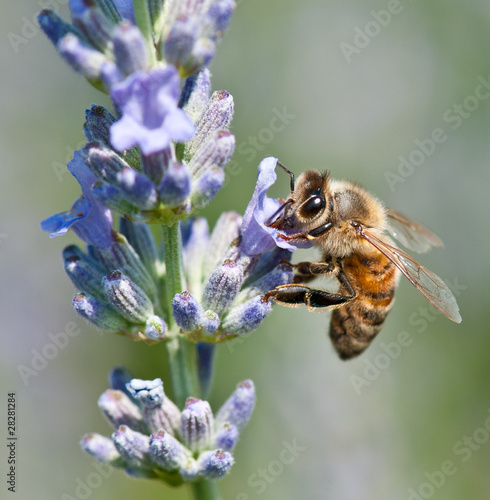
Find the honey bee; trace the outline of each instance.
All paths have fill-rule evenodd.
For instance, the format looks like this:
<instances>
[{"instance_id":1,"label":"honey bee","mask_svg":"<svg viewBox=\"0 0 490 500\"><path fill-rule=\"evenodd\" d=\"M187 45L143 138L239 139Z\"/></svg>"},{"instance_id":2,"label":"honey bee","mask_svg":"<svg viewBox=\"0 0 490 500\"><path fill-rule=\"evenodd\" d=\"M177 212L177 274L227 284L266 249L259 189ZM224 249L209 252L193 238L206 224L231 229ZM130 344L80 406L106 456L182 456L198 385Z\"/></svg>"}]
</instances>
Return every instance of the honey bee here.
<instances>
[{"instance_id":1,"label":"honey bee","mask_svg":"<svg viewBox=\"0 0 490 500\"><path fill-rule=\"evenodd\" d=\"M341 359L350 359L362 353L378 334L392 306L395 292L401 273L441 312L452 321L459 323L461 319L458 306L452 293L440 278L417 262L400 248L394 246L390 236L397 240L410 250L423 253L433 247L443 247L442 241L427 228L392 209L388 209L370 193L353 182L332 180L329 172L321 173L312 169L302 173L295 183L294 174L278 163L291 176L291 194L267 224L280 232L280 237L292 243L310 242L324 251L321 262L302 262L290 265L296 270L293 284L279 286L263 295L263 301L273 300L277 303L293 307L305 304L310 311L333 310L330 323L329 336ZM336 293L311 288L303 284L319 276L333 276L338 280L340 287Z\"/></svg>"}]
</instances>

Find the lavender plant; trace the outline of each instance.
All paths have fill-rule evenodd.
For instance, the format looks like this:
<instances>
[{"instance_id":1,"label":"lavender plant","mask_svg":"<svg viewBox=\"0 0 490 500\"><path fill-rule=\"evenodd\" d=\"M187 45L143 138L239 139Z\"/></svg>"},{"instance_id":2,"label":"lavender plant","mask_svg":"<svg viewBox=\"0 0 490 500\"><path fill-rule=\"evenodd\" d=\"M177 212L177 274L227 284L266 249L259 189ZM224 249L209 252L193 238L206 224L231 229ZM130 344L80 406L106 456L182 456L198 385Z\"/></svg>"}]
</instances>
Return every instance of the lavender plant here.
<instances>
[{"instance_id":1,"label":"lavender plant","mask_svg":"<svg viewBox=\"0 0 490 500\"><path fill-rule=\"evenodd\" d=\"M73 230L85 246L69 245L63 252L64 269L77 290L73 298L73 309L97 328L152 345L163 341L167 347L174 402L165 395L162 380L144 381L133 377L122 367L111 371L110 388L99 398L99 408L115 430L110 438L88 433L82 440L82 448L99 460L121 468L132 476L160 480L175 486L188 482L195 498L210 499L218 497L215 481L228 473L234 461L232 454L241 430L249 420L256 400L253 381L242 382L215 415L204 399L209 391L216 346L257 328L271 310L271 304L262 300L264 292L292 281L292 269L286 264L294 248L264 224L280 205L266 194L275 180L276 158L266 158L261 162L255 191L243 217L233 212L223 213L211 233L206 220L194 213L211 202L225 181L225 167L233 153L235 141L230 129L233 112L233 98L226 90L211 92L209 65L234 9L234 0L70 0L71 25L48 8L39 14L40 25L66 62L98 89L112 97L113 111L93 104L86 113L84 127L87 144L75 153L67 168L80 184L82 194L67 211L53 215L41 223L52 238ZM157 242L149 225L161 225L161 243Z\"/></svg>"}]
</instances>

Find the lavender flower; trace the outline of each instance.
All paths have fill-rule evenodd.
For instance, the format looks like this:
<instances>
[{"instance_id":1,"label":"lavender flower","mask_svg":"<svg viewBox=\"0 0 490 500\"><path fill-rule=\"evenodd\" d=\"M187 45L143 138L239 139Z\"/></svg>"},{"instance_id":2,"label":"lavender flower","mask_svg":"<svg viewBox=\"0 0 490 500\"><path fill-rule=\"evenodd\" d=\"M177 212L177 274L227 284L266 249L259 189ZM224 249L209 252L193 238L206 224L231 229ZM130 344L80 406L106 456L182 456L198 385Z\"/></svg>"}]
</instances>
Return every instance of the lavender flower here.
<instances>
[{"instance_id":1,"label":"lavender flower","mask_svg":"<svg viewBox=\"0 0 490 500\"><path fill-rule=\"evenodd\" d=\"M126 384L135 401L131 401L122 391L112 389L105 392L98 401L100 408L115 431L110 439L98 434L88 434L83 437L81 443L83 449L100 461L126 470L127 474L162 480L173 485L201 479L217 479L227 474L234 462L232 451L238 439L239 432L250 418L255 403L255 393L251 380L238 384L237 389L218 412L216 424L208 401L190 397L181 413L165 394L161 380L147 381L135 379Z\"/></svg>"},{"instance_id":2,"label":"lavender flower","mask_svg":"<svg viewBox=\"0 0 490 500\"><path fill-rule=\"evenodd\" d=\"M182 109L177 106L180 93L179 83L180 79L174 66L168 66L163 69L154 69L146 72L138 71L120 83L113 85L111 92L112 99L122 112L122 118L111 127L111 142L117 150L125 150L137 145L141 148L142 154L149 155L167 149L171 140L182 142L192 138L194 127Z\"/></svg>"}]
</instances>

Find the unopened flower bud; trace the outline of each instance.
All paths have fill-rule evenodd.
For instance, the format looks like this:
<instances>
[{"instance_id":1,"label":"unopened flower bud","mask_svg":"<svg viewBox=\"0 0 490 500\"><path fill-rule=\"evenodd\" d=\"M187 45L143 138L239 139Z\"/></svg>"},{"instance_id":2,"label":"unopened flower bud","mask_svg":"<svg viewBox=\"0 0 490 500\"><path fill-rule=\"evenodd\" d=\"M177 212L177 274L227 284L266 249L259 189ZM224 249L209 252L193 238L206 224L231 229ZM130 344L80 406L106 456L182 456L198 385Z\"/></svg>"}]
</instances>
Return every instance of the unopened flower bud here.
<instances>
[{"instance_id":1,"label":"unopened flower bud","mask_svg":"<svg viewBox=\"0 0 490 500\"><path fill-rule=\"evenodd\" d=\"M175 321L180 328L185 331L193 331L198 329L201 325L203 314L203 310L201 306L193 296L189 292L185 291L179 294L176 294L173 300L172 305L173 314Z\"/></svg>"},{"instance_id":2,"label":"unopened flower bud","mask_svg":"<svg viewBox=\"0 0 490 500\"><path fill-rule=\"evenodd\" d=\"M167 326L165 322L161 317L155 315L149 317L146 321L144 333L147 338L151 340L163 340L165 337L167 329Z\"/></svg>"},{"instance_id":3,"label":"unopened flower bud","mask_svg":"<svg viewBox=\"0 0 490 500\"><path fill-rule=\"evenodd\" d=\"M58 43L58 49L61 55L68 64L76 71L80 73L90 81L95 83L101 80L103 65L109 61L105 56L98 51L88 47L81 42L78 37L68 32Z\"/></svg>"},{"instance_id":4,"label":"unopened flower bud","mask_svg":"<svg viewBox=\"0 0 490 500\"><path fill-rule=\"evenodd\" d=\"M121 391L110 389L104 392L100 397L98 401L99 408L108 421L113 427L114 429L118 429L122 425L126 425L135 430L143 432L146 430L146 426L143 420L143 417L138 407L130 400L128 396Z\"/></svg>"},{"instance_id":5,"label":"unopened flower bud","mask_svg":"<svg viewBox=\"0 0 490 500\"><path fill-rule=\"evenodd\" d=\"M89 0L69 0L71 16L74 25L86 36L93 46L103 52L108 48L112 47L112 33L113 25L96 4L96 3Z\"/></svg>"},{"instance_id":6,"label":"unopened flower bud","mask_svg":"<svg viewBox=\"0 0 490 500\"><path fill-rule=\"evenodd\" d=\"M114 54L118 67L125 77L136 71L146 69L148 59L146 43L140 30L135 26L130 23L125 21L117 26L113 32Z\"/></svg>"},{"instance_id":7,"label":"unopened flower bud","mask_svg":"<svg viewBox=\"0 0 490 500\"><path fill-rule=\"evenodd\" d=\"M143 434L134 431L125 425L121 425L112 435L115 446L123 459L130 465L138 467L145 467L150 462L149 445L149 437Z\"/></svg>"},{"instance_id":8,"label":"unopened flower bud","mask_svg":"<svg viewBox=\"0 0 490 500\"><path fill-rule=\"evenodd\" d=\"M194 123L197 121L209 100L210 96L210 90L211 86L210 79L210 71L206 68L196 74L192 75L186 79L184 87L182 91L181 100L178 106L182 107Z\"/></svg>"},{"instance_id":9,"label":"unopened flower bud","mask_svg":"<svg viewBox=\"0 0 490 500\"><path fill-rule=\"evenodd\" d=\"M245 380L237 385L236 389L219 410L216 416L216 423L221 424L227 422L235 426L239 430L243 428L250 418L254 408L255 402L255 388L252 380Z\"/></svg>"},{"instance_id":10,"label":"unopened flower bud","mask_svg":"<svg viewBox=\"0 0 490 500\"><path fill-rule=\"evenodd\" d=\"M227 422L225 422L217 427L216 431L215 440L216 446L222 449L229 451L233 450L238 440L239 436L239 432L236 426Z\"/></svg>"},{"instance_id":11,"label":"unopened flower bud","mask_svg":"<svg viewBox=\"0 0 490 500\"><path fill-rule=\"evenodd\" d=\"M192 203L195 208L202 208L215 198L218 192L224 184L225 178L225 172L219 168L212 168L212 169L205 171L196 181L193 186L192 199Z\"/></svg>"},{"instance_id":12,"label":"unopened flower bud","mask_svg":"<svg viewBox=\"0 0 490 500\"><path fill-rule=\"evenodd\" d=\"M182 412L180 428L180 435L183 442L190 450L194 452L205 448L210 444L212 437L214 424L212 412L208 402L195 398L188 398L186 402L184 410Z\"/></svg>"},{"instance_id":13,"label":"unopened flower bud","mask_svg":"<svg viewBox=\"0 0 490 500\"><path fill-rule=\"evenodd\" d=\"M258 296L232 308L227 315L222 324L222 328L230 333L237 334L243 334L256 329L273 308L269 302L263 302L260 296Z\"/></svg>"},{"instance_id":14,"label":"unopened flower bud","mask_svg":"<svg viewBox=\"0 0 490 500\"><path fill-rule=\"evenodd\" d=\"M111 149L110 138L110 126L117 120L105 107L93 104L89 109L85 111L85 116L84 133L88 141L93 142L98 141L106 147Z\"/></svg>"},{"instance_id":15,"label":"unopened flower bud","mask_svg":"<svg viewBox=\"0 0 490 500\"><path fill-rule=\"evenodd\" d=\"M172 435L162 429L150 435L150 453L152 461L165 470L170 470L179 469L185 466L192 457L192 455L190 451Z\"/></svg>"},{"instance_id":16,"label":"unopened flower bud","mask_svg":"<svg viewBox=\"0 0 490 500\"><path fill-rule=\"evenodd\" d=\"M62 19L56 12L51 9L43 9L38 16L38 21L40 26L43 31L55 46L58 44L59 40L69 33L76 35L77 31L73 26Z\"/></svg>"},{"instance_id":17,"label":"unopened flower bud","mask_svg":"<svg viewBox=\"0 0 490 500\"><path fill-rule=\"evenodd\" d=\"M226 260L222 265L215 269L208 279L203 292L202 302L205 309L211 309L220 315L227 310L239 292L243 279L243 268L236 263L230 260Z\"/></svg>"},{"instance_id":18,"label":"unopened flower bud","mask_svg":"<svg viewBox=\"0 0 490 500\"><path fill-rule=\"evenodd\" d=\"M161 201L165 204L171 206L177 206L183 204L189 195L191 190L191 176L188 168L180 163L172 162L165 173L159 187L159 193Z\"/></svg>"},{"instance_id":19,"label":"unopened flower bud","mask_svg":"<svg viewBox=\"0 0 490 500\"><path fill-rule=\"evenodd\" d=\"M133 396L142 406L143 417L147 425L151 432L162 429L173 435L175 430L179 429L181 413L177 407L164 393L162 380L158 378L152 381L133 379L127 386Z\"/></svg>"},{"instance_id":20,"label":"unopened flower bud","mask_svg":"<svg viewBox=\"0 0 490 500\"><path fill-rule=\"evenodd\" d=\"M116 367L110 371L108 379L110 388L116 390L118 390L126 394L130 399L130 400L134 401L133 397L129 390L127 389L126 384L134 378L131 372L124 367L120 366Z\"/></svg>"},{"instance_id":21,"label":"unopened flower bud","mask_svg":"<svg viewBox=\"0 0 490 500\"><path fill-rule=\"evenodd\" d=\"M231 123L234 108L233 97L225 90L214 92L206 107L203 111L197 123L197 129L193 138L187 143L184 155L186 162L190 160L205 141L209 139L212 133L221 129L228 130Z\"/></svg>"},{"instance_id":22,"label":"unopened flower bud","mask_svg":"<svg viewBox=\"0 0 490 500\"><path fill-rule=\"evenodd\" d=\"M217 332L220 324L220 319L217 313L211 310L208 310L204 312L202 320L202 325L203 333L208 335L212 335Z\"/></svg>"},{"instance_id":23,"label":"unopened flower bud","mask_svg":"<svg viewBox=\"0 0 490 500\"><path fill-rule=\"evenodd\" d=\"M85 162L89 167L93 174L102 181L117 185L118 181L118 174L129 166L119 155L110 148L103 145L103 143L97 142L88 142L82 150L82 156Z\"/></svg>"},{"instance_id":24,"label":"unopened flower bud","mask_svg":"<svg viewBox=\"0 0 490 500\"><path fill-rule=\"evenodd\" d=\"M232 455L227 451L220 449L213 451L206 451L200 454L197 461L199 470L198 474L207 479L217 479L223 477L231 468L234 462Z\"/></svg>"},{"instance_id":25,"label":"unopened flower bud","mask_svg":"<svg viewBox=\"0 0 490 500\"><path fill-rule=\"evenodd\" d=\"M97 461L114 465L120 465L121 457L115 446L113 441L109 438L100 435L96 433L84 434L80 442L82 449L89 454L94 457Z\"/></svg>"},{"instance_id":26,"label":"unopened flower bud","mask_svg":"<svg viewBox=\"0 0 490 500\"><path fill-rule=\"evenodd\" d=\"M152 209L156 206L158 199L157 190L153 183L143 174L133 169L128 167L119 172L117 176L117 180L118 186L129 201L138 207L144 210Z\"/></svg>"},{"instance_id":27,"label":"unopened flower bud","mask_svg":"<svg viewBox=\"0 0 490 500\"><path fill-rule=\"evenodd\" d=\"M235 136L226 130L216 130L203 144L196 152L189 163L189 168L194 178L201 176L203 172L215 167L223 169L230 159L234 151L235 145Z\"/></svg>"},{"instance_id":28,"label":"unopened flower bud","mask_svg":"<svg viewBox=\"0 0 490 500\"><path fill-rule=\"evenodd\" d=\"M105 296L103 292L101 284L104 274L100 268L85 254L80 249L74 245L70 245L63 250L63 258L65 271L72 282L78 290L87 293L100 300L104 300Z\"/></svg>"},{"instance_id":29,"label":"unopened flower bud","mask_svg":"<svg viewBox=\"0 0 490 500\"><path fill-rule=\"evenodd\" d=\"M88 294L82 293L76 293L73 298L72 304L75 310L83 317L92 323L98 328L103 330L120 331L126 331L129 327L129 323L121 316L108 303L103 302Z\"/></svg>"},{"instance_id":30,"label":"unopened flower bud","mask_svg":"<svg viewBox=\"0 0 490 500\"><path fill-rule=\"evenodd\" d=\"M145 323L148 317L153 315L153 306L150 300L143 290L119 271L117 270L104 277L103 282L104 291L107 298L111 304L124 318L133 323Z\"/></svg>"}]
</instances>

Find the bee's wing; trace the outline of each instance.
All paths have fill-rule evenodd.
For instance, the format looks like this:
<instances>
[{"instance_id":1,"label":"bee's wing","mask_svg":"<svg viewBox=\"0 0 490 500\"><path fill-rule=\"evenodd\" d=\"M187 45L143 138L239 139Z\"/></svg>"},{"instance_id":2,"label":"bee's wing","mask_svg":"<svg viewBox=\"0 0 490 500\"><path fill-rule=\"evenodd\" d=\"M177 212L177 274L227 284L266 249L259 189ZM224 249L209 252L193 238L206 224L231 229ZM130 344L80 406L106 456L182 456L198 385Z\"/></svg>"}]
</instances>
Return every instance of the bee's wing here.
<instances>
[{"instance_id":1,"label":"bee's wing","mask_svg":"<svg viewBox=\"0 0 490 500\"><path fill-rule=\"evenodd\" d=\"M386 213L387 217L387 230L389 234L401 243L407 248L418 253L423 253L428 251L432 246L439 247L443 247L443 243L438 236L437 236L425 226L407 217L395 210L391 209L387 209Z\"/></svg>"},{"instance_id":2,"label":"bee's wing","mask_svg":"<svg viewBox=\"0 0 490 500\"><path fill-rule=\"evenodd\" d=\"M432 304L449 319L457 323L461 323L461 318L456 300L453 294L441 279L436 275L421 265L400 249L390 245L372 234L368 231L358 228L358 234L367 240L389 259L428 300Z\"/></svg>"}]
</instances>

